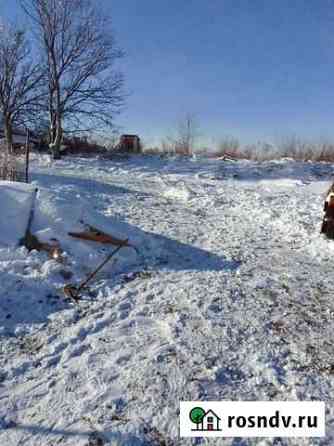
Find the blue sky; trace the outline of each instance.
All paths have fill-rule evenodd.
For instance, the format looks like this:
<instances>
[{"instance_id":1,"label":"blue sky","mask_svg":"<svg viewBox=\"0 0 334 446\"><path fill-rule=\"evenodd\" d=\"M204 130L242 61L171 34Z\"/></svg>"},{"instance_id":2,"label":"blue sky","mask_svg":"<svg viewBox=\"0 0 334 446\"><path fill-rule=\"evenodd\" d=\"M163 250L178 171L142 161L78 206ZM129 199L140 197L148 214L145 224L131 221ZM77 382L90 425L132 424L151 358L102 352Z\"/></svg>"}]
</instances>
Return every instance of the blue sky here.
<instances>
[{"instance_id":1,"label":"blue sky","mask_svg":"<svg viewBox=\"0 0 334 446\"><path fill-rule=\"evenodd\" d=\"M98 5L105 8L113 17L115 33L120 46L125 50L126 56L121 64L130 94L126 108L117 121L123 132L139 133L148 144L157 142L175 128L176 122L189 112L197 117L202 137L206 142L217 141L224 135L235 135L244 142L267 138L271 140L294 134L307 138L334 138L334 0L102 0L97 0ZM17 2L10 0L0 0L0 14L12 20L18 12Z\"/></svg>"}]
</instances>

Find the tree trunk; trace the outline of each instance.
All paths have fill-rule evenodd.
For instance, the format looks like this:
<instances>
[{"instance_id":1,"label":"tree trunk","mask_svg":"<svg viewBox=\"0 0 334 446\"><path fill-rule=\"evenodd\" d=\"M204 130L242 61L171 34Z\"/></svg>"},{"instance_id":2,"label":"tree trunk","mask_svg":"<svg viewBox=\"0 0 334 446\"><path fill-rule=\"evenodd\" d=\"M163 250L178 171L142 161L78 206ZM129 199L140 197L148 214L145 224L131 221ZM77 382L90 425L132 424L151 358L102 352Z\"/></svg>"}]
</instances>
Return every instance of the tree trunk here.
<instances>
[{"instance_id":1,"label":"tree trunk","mask_svg":"<svg viewBox=\"0 0 334 446\"><path fill-rule=\"evenodd\" d=\"M9 118L5 118L4 127L5 125L5 136L7 147L8 156L12 156L13 154L13 137L12 124Z\"/></svg>"},{"instance_id":2,"label":"tree trunk","mask_svg":"<svg viewBox=\"0 0 334 446\"><path fill-rule=\"evenodd\" d=\"M57 81L53 81L51 90L49 94L49 102L50 124L50 147L54 160L61 159L61 152L60 150L63 138L62 119L61 103L60 86ZM53 67L55 70L56 64L55 59L52 52L50 56L53 62ZM55 71L53 74L53 79L57 79L57 74Z\"/></svg>"},{"instance_id":3,"label":"tree trunk","mask_svg":"<svg viewBox=\"0 0 334 446\"><path fill-rule=\"evenodd\" d=\"M7 148L7 152L3 161L3 163L1 175L2 179L10 181L16 181L16 171L14 165L13 141L13 133L12 124L10 116L5 116L4 123L4 129L5 137Z\"/></svg>"},{"instance_id":4,"label":"tree trunk","mask_svg":"<svg viewBox=\"0 0 334 446\"><path fill-rule=\"evenodd\" d=\"M51 139L49 147L50 147L53 157L54 160L61 159L61 154L60 150L62 142L63 136L62 124L60 115L58 115L52 119L50 132L51 134Z\"/></svg>"}]
</instances>

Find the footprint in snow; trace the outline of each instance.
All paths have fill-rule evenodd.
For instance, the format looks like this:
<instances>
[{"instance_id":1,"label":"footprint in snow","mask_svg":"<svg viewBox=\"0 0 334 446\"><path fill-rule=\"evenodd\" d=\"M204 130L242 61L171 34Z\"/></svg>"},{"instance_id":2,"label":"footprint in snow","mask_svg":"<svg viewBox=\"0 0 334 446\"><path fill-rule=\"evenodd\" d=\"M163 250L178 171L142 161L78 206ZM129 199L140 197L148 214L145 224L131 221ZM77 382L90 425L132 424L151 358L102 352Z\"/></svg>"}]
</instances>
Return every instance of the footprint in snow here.
<instances>
[{"instance_id":1,"label":"footprint in snow","mask_svg":"<svg viewBox=\"0 0 334 446\"><path fill-rule=\"evenodd\" d=\"M117 365L122 366L126 364L130 360L131 356L129 355L125 355L120 357L116 360L116 363Z\"/></svg>"},{"instance_id":2,"label":"footprint in snow","mask_svg":"<svg viewBox=\"0 0 334 446\"><path fill-rule=\"evenodd\" d=\"M245 377L244 373L237 369L228 367L224 367L220 369L219 369L216 374L216 380L219 384L226 385L231 385L231 384L239 382L245 379Z\"/></svg>"}]
</instances>

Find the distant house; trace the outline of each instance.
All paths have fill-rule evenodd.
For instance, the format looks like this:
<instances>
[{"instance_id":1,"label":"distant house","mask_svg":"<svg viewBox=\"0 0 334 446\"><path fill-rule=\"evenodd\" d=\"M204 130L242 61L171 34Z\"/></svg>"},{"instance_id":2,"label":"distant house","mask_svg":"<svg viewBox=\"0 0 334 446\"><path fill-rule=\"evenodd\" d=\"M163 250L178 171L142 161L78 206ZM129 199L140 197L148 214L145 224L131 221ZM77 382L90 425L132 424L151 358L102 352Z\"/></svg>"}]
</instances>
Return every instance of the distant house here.
<instances>
[{"instance_id":1,"label":"distant house","mask_svg":"<svg viewBox=\"0 0 334 446\"><path fill-rule=\"evenodd\" d=\"M125 134L120 137L120 141L118 145L119 150L131 153L141 153L141 144L140 139L138 135Z\"/></svg>"},{"instance_id":2,"label":"distant house","mask_svg":"<svg viewBox=\"0 0 334 446\"><path fill-rule=\"evenodd\" d=\"M13 131L13 142L14 148L19 148L25 145L26 141L27 133L26 129L17 127L18 126L14 126ZM31 131L29 134L29 138L30 144L37 145L38 145L40 141L39 140ZM5 134L3 121L0 117L0 141L5 139Z\"/></svg>"}]
</instances>

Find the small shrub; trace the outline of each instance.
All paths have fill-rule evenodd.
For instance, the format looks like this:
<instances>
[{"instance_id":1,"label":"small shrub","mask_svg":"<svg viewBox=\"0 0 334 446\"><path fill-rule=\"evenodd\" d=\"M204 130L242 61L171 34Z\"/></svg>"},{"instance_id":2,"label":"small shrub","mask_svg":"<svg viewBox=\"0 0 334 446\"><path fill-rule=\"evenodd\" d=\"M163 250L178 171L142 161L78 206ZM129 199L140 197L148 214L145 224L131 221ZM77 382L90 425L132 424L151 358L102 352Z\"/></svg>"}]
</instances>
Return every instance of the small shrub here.
<instances>
[{"instance_id":1,"label":"small shrub","mask_svg":"<svg viewBox=\"0 0 334 446\"><path fill-rule=\"evenodd\" d=\"M220 143L215 155L221 157L230 157L234 159L244 159L256 161L268 161L276 159L289 158L300 161L329 162L334 162L334 143L324 142L312 142L293 136L284 138L278 144L273 144L261 141L251 144L241 145L237 139L232 137L225 137Z\"/></svg>"},{"instance_id":2,"label":"small shrub","mask_svg":"<svg viewBox=\"0 0 334 446\"><path fill-rule=\"evenodd\" d=\"M230 157L238 159L238 158L242 158L242 155L240 149L240 144L238 139L233 137L224 137L219 144L218 151L216 152L217 156L224 157Z\"/></svg>"}]
</instances>

